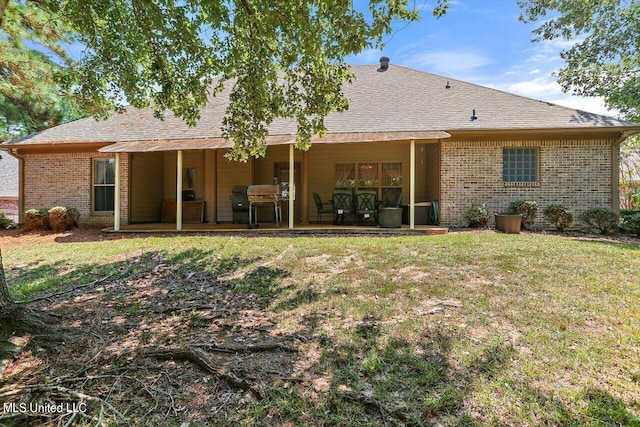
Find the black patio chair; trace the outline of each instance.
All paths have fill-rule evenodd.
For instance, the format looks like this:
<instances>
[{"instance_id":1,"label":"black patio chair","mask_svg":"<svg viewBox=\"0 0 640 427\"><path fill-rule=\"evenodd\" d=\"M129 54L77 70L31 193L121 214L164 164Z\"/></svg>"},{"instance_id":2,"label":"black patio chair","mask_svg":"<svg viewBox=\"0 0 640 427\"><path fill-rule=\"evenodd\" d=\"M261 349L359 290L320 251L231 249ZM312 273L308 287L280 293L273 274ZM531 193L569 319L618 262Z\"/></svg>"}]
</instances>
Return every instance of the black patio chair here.
<instances>
[{"instance_id":1,"label":"black patio chair","mask_svg":"<svg viewBox=\"0 0 640 427\"><path fill-rule=\"evenodd\" d=\"M335 190L332 197L334 208L335 215L334 220L334 224L339 224L343 225L345 221L345 215L353 213L353 195L351 190Z\"/></svg>"},{"instance_id":2,"label":"black patio chair","mask_svg":"<svg viewBox=\"0 0 640 427\"><path fill-rule=\"evenodd\" d=\"M373 220L374 225L378 223L377 212L377 191L373 190L361 190L356 194L357 201L356 214L359 225L364 225L365 222Z\"/></svg>"},{"instance_id":3,"label":"black patio chair","mask_svg":"<svg viewBox=\"0 0 640 427\"><path fill-rule=\"evenodd\" d=\"M315 192L312 193L317 212L317 224L321 224L322 214L333 214L334 210L333 203L323 203L321 198L319 194Z\"/></svg>"}]
</instances>

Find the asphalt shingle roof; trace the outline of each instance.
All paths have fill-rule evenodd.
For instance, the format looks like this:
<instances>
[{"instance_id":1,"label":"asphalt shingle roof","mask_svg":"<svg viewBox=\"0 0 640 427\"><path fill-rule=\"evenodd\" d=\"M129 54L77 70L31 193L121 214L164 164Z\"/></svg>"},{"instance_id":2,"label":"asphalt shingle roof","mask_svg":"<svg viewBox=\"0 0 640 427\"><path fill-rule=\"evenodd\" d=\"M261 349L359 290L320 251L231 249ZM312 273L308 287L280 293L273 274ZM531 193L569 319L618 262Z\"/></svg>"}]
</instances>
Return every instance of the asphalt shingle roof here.
<instances>
[{"instance_id":1,"label":"asphalt shingle roof","mask_svg":"<svg viewBox=\"0 0 640 427\"><path fill-rule=\"evenodd\" d=\"M564 107L429 73L393 65L381 73L376 66L354 66L355 82L344 87L344 92L351 101L348 112L330 114L324 121L329 133L355 133L486 130L583 129L613 127L638 127L638 125L613 118ZM122 114L116 114L103 121L86 118L5 143L13 145L95 142L106 143L112 142L215 138L221 137L221 124L228 101L228 89L211 100L201 113L201 119L196 127L190 128L180 119L168 113L163 121L154 118L152 111L131 109ZM277 120L270 127L270 135L296 135L295 123L290 120ZM478 119L472 120L473 110Z\"/></svg>"}]
</instances>

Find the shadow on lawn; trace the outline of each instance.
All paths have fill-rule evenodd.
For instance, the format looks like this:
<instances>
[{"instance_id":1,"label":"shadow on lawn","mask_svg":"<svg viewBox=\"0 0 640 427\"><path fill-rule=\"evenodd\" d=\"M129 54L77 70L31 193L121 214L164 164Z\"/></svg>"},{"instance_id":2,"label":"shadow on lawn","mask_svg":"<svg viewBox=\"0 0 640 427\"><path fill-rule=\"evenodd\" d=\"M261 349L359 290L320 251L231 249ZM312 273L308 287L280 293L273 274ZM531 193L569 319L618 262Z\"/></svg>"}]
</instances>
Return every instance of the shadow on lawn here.
<instances>
[{"instance_id":1,"label":"shadow on lawn","mask_svg":"<svg viewBox=\"0 0 640 427\"><path fill-rule=\"evenodd\" d=\"M456 359L453 350L460 337L455 331L436 324L424 331L418 343L385 337L385 325L373 312L347 328L340 341L325 332L322 313L309 316L301 329L291 331L279 324L284 317L324 298L313 289L298 290L286 281L291 274L257 258L219 257L214 251L191 249L169 256L161 252L149 252L131 259L107 264L84 265L66 273L64 264L54 263L11 271L13 287L46 280L59 291L83 284L88 286L36 303L58 316L73 333L67 342L43 353L35 347L27 365L38 367L17 371L1 379L0 387L36 383L42 381L103 399L121 411L132 425L179 425L191 422L197 425L391 425L452 425L469 426L493 423L518 423L517 417L500 420L481 419L465 405L481 379L491 380L507 369L517 356L515 348L502 341L487 342L464 364ZM598 423L638 425L623 403L597 388L585 392L582 413L571 412L562 402L549 399L527 383L514 385L519 404L543 408L538 419L544 424L576 425ZM146 349L183 349L192 347L206 351L212 368L230 372L262 387L263 397L255 398L194 363L179 359L166 361L143 356ZM238 346L275 341L289 347L257 352L237 350L219 353L214 347ZM68 415L11 418L12 426L67 422ZM94 402L89 407L89 416L97 415L102 409ZM39 395L31 398L45 400L49 397ZM115 418L107 407L105 415ZM78 417L78 424L88 420Z\"/></svg>"}]
</instances>

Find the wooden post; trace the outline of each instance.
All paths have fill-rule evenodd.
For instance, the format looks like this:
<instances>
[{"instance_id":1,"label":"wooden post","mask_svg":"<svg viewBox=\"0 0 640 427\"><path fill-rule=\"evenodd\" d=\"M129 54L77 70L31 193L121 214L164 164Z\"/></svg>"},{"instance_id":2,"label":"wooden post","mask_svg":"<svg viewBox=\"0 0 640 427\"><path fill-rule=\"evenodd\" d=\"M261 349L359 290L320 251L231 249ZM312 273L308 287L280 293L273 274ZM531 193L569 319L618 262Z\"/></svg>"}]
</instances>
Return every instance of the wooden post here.
<instances>
[{"instance_id":1,"label":"wooden post","mask_svg":"<svg viewBox=\"0 0 640 427\"><path fill-rule=\"evenodd\" d=\"M295 165L295 147L291 143L289 153L289 229L294 229L294 220L295 188L295 173L294 169Z\"/></svg>"},{"instance_id":2,"label":"wooden post","mask_svg":"<svg viewBox=\"0 0 640 427\"><path fill-rule=\"evenodd\" d=\"M410 229L415 229L415 160L416 156L415 149L415 140L412 139L410 143L410 194L409 215L410 219L409 221L410 225Z\"/></svg>"},{"instance_id":3,"label":"wooden post","mask_svg":"<svg viewBox=\"0 0 640 427\"><path fill-rule=\"evenodd\" d=\"M176 196L176 230L181 232L182 228L182 193L183 179L182 175L183 163L183 151L179 150L177 153L177 173Z\"/></svg>"}]
</instances>

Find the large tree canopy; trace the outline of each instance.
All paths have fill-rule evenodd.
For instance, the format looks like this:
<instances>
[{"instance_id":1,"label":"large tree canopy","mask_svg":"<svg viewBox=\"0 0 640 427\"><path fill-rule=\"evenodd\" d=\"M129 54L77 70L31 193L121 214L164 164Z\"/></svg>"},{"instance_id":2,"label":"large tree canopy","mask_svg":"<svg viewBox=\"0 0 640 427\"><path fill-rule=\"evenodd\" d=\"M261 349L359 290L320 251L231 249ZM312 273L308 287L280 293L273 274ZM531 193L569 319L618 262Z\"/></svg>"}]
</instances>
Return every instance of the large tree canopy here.
<instances>
[{"instance_id":1,"label":"large tree canopy","mask_svg":"<svg viewBox=\"0 0 640 427\"><path fill-rule=\"evenodd\" d=\"M68 24L86 50L66 78L66 86L76 94L81 105L94 114L105 117L112 109L121 109L126 103L138 108L153 108L159 118L169 109L192 125L198 121L200 108L226 84L231 86L231 103L224 121L223 134L234 141L233 157L243 160L264 154L268 126L276 117L295 119L298 127L297 143L300 148L307 148L311 135L325 131L323 120L329 112L345 110L349 104L342 94L342 84L352 78L344 58L371 46L380 46L394 20L416 21L420 16L408 0L369 0L369 15L356 10L351 1L337 0L178 0L71 0L53 1L41 0L34 3L54 20ZM447 9L447 0L436 0L433 14L440 17Z\"/></svg>"},{"instance_id":2,"label":"large tree canopy","mask_svg":"<svg viewBox=\"0 0 640 427\"><path fill-rule=\"evenodd\" d=\"M62 42L70 40L68 30L61 21L51 19L50 15L35 3L27 2L8 2L0 0L0 69L0 141L22 134L38 131L78 117L82 114L73 103L62 94L58 79L59 75L69 63L65 50L61 46Z\"/></svg>"},{"instance_id":3,"label":"large tree canopy","mask_svg":"<svg viewBox=\"0 0 640 427\"><path fill-rule=\"evenodd\" d=\"M576 94L590 96L602 96L608 107L619 110L628 119L640 121L640 2L633 0L523 0L518 2L523 9L522 21L542 21L541 25L533 32L537 35L536 41L559 39L575 41L574 45L560 54L567 64L558 73L558 80L565 91L572 91Z\"/></svg>"}]
</instances>

